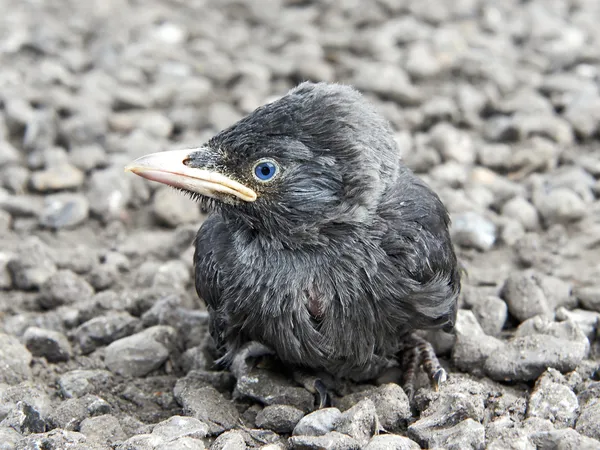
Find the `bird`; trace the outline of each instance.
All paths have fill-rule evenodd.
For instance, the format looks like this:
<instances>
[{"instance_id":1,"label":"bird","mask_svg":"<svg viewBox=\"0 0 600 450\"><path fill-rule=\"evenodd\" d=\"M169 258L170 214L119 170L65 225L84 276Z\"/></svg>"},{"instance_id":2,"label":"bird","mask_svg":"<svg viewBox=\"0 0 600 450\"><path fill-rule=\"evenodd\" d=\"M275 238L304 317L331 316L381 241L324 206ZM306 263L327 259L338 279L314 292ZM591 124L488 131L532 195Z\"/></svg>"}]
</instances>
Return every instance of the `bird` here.
<instances>
[{"instance_id":1,"label":"bird","mask_svg":"<svg viewBox=\"0 0 600 450\"><path fill-rule=\"evenodd\" d=\"M140 157L124 169L147 179L168 185L193 197L209 214L195 238L194 275L196 291L210 313L209 329L222 365L240 377L248 372L253 357L274 355L284 366L307 376L297 378L316 395L321 407L326 404L328 386L322 380L327 377L358 382L375 379L388 368L401 365L403 372L398 381L411 398L414 393L417 372L421 366L435 389L447 378L430 343L418 332L436 329L453 332L461 286L461 273L449 231L450 215L438 195L403 163L391 124L378 112L374 104L352 86L337 83L303 82L275 100L262 106L196 148L164 151Z\"/></svg>"}]
</instances>

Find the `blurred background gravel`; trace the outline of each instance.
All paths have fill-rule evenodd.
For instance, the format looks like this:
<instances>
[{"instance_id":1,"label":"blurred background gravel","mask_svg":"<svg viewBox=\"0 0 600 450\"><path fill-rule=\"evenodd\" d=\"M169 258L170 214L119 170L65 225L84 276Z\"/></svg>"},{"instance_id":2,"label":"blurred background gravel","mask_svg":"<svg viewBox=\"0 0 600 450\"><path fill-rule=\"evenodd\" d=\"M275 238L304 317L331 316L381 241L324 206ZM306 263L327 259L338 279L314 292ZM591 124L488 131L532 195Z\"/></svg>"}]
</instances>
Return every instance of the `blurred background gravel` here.
<instances>
[{"instance_id":1,"label":"blurred background gravel","mask_svg":"<svg viewBox=\"0 0 600 450\"><path fill-rule=\"evenodd\" d=\"M263 447L271 449L408 449L428 447L455 449L600 448L600 336L600 3L596 0L370 0L114 0L70 1L0 0L0 433L0 449L230 449ZM205 350L206 314L195 298L191 277L192 239L204 216L190 200L174 191L123 173L123 166L137 156L156 151L195 146L261 104L281 95L301 80L349 82L364 92L393 124L403 159L435 188L451 211L456 248L467 270L455 336L429 334L451 375L439 393L421 388L412 406L398 386L349 386L345 396L334 399L334 408L313 413L312 396L278 374L258 369L254 384L236 384L228 373L213 371L209 353Z\"/></svg>"}]
</instances>

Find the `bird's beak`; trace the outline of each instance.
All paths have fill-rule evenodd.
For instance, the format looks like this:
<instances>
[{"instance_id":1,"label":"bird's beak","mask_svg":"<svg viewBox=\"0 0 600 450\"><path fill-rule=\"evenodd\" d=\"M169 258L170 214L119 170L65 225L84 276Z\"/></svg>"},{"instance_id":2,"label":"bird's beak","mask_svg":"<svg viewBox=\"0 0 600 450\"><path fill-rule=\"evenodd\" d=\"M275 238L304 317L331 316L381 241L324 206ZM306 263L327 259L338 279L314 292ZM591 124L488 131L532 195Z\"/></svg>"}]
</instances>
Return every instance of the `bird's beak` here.
<instances>
[{"instance_id":1,"label":"bird's beak","mask_svg":"<svg viewBox=\"0 0 600 450\"><path fill-rule=\"evenodd\" d=\"M129 171L147 179L192 192L205 196L216 198L223 194L234 196L246 202L254 202L257 197L255 191L240 183L216 171L200 167L194 167L186 165L186 161L190 160L191 155L196 155L206 149L198 149L166 151L147 155L137 159L125 167L125 171Z\"/></svg>"}]
</instances>

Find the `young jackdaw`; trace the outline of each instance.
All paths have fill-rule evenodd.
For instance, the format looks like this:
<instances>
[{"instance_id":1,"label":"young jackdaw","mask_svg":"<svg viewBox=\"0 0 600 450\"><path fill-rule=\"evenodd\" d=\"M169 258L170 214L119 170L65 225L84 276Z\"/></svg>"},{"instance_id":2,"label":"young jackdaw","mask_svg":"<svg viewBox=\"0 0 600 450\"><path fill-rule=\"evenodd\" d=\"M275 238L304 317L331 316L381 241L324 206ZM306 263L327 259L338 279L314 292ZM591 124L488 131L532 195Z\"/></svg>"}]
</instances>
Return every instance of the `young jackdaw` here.
<instances>
[{"instance_id":1,"label":"young jackdaw","mask_svg":"<svg viewBox=\"0 0 600 450\"><path fill-rule=\"evenodd\" d=\"M390 126L356 90L339 84L302 83L280 99L261 107L198 148L149 154L135 161L126 168L141 176L191 193L211 214L199 230L195 243L195 286L210 312L210 330L224 363L231 366L235 376L242 376L248 357L272 352L288 367L308 373L322 373L355 380L373 379L398 360L404 365L403 385L409 394L413 393L416 369L421 365L436 388L446 377L429 343L415 334L414 330L433 329L453 330L460 287L460 273L448 230L450 216L437 195L421 180L402 164ZM323 384L317 377L313 387L324 401Z\"/></svg>"}]
</instances>

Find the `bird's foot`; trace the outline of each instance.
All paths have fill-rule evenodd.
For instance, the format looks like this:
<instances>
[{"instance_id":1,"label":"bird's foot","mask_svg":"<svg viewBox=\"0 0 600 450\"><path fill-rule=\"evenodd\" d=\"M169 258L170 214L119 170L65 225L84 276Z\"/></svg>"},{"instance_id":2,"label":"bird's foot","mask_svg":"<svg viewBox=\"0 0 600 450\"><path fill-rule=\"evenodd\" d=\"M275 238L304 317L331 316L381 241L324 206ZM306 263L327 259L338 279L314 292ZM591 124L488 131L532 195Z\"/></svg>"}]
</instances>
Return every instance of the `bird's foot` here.
<instances>
[{"instance_id":1,"label":"bird's foot","mask_svg":"<svg viewBox=\"0 0 600 450\"><path fill-rule=\"evenodd\" d=\"M249 374L254 367L254 360L261 357L275 354L271 349L256 341L250 341L242 346L234 355L230 366L230 370L236 379L238 380L244 376Z\"/></svg>"},{"instance_id":2,"label":"bird's foot","mask_svg":"<svg viewBox=\"0 0 600 450\"><path fill-rule=\"evenodd\" d=\"M423 368L429 379L434 390L438 391L440 385L446 381L447 377L446 371L442 368L436 355L430 343L424 339L414 334L412 334L405 343L403 350L403 367L404 371L403 380L403 387L411 401L415 392L415 383L419 366Z\"/></svg>"},{"instance_id":3,"label":"bird's foot","mask_svg":"<svg viewBox=\"0 0 600 450\"><path fill-rule=\"evenodd\" d=\"M327 386L320 377L309 374L303 371L298 370L294 372L294 378L297 382L314 395L318 409L320 409L331 406L331 398Z\"/></svg>"}]
</instances>

